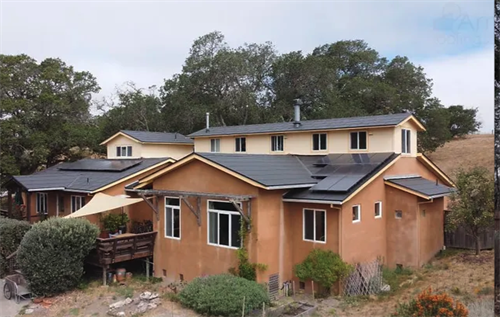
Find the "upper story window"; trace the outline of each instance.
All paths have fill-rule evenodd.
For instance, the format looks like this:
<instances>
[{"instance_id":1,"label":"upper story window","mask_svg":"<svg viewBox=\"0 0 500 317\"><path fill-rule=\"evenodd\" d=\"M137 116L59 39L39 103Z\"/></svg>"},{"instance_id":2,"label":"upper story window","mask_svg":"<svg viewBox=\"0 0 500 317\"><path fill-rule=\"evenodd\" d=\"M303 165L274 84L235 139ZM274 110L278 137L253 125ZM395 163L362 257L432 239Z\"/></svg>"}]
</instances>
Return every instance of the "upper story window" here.
<instances>
[{"instance_id":1,"label":"upper story window","mask_svg":"<svg viewBox=\"0 0 500 317\"><path fill-rule=\"evenodd\" d=\"M47 205L47 200L48 196L47 193L37 193L36 196L36 209L37 213L47 214L48 210Z\"/></svg>"},{"instance_id":2,"label":"upper story window","mask_svg":"<svg viewBox=\"0 0 500 317\"><path fill-rule=\"evenodd\" d=\"M313 134L313 151L317 151L326 150L327 148L327 134L325 133L319 133L317 134Z\"/></svg>"},{"instance_id":3,"label":"upper story window","mask_svg":"<svg viewBox=\"0 0 500 317\"><path fill-rule=\"evenodd\" d=\"M357 132L351 132L350 135L350 149L353 150L366 150L367 148L367 133L364 131L359 131Z\"/></svg>"},{"instance_id":4,"label":"upper story window","mask_svg":"<svg viewBox=\"0 0 500 317\"><path fill-rule=\"evenodd\" d=\"M239 138L235 138L235 152L246 152L246 138L244 137L237 137Z\"/></svg>"},{"instance_id":5,"label":"upper story window","mask_svg":"<svg viewBox=\"0 0 500 317\"><path fill-rule=\"evenodd\" d=\"M274 152L279 152L284 150L284 136L282 135L278 135L280 136L272 136L271 139L271 150Z\"/></svg>"},{"instance_id":6,"label":"upper story window","mask_svg":"<svg viewBox=\"0 0 500 317\"><path fill-rule=\"evenodd\" d=\"M402 135L402 148L401 152L404 153L408 154L411 153L411 131L407 129L402 129L401 132L402 132L401 137Z\"/></svg>"},{"instance_id":7,"label":"upper story window","mask_svg":"<svg viewBox=\"0 0 500 317\"><path fill-rule=\"evenodd\" d=\"M83 196L71 196L71 213L74 213L85 205L85 197Z\"/></svg>"},{"instance_id":8,"label":"upper story window","mask_svg":"<svg viewBox=\"0 0 500 317\"><path fill-rule=\"evenodd\" d=\"M220 152L220 139L211 139L211 152Z\"/></svg>"},{"instance_id":9,"label":"upper story window","mask_svg":"<svg viewBox=\"0 0 500 317\"><path fill-rule=\"evenodd\" d=\"M116 156L119 157L131 157L132 155L132 146L119 146L117 147L116 148Z\"/></svg>"}]
</instances>

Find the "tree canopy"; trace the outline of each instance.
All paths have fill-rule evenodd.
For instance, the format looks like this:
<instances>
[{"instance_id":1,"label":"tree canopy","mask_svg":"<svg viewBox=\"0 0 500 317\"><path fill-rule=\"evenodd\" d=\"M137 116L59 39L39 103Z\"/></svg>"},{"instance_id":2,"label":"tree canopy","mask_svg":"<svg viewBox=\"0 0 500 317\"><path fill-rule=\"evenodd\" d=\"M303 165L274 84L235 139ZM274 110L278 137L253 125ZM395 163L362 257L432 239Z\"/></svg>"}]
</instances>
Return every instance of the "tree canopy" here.
<instances>
[{"instance_id":1,"label":"tree canopy","mask_svg":"<svg viewBox=\"0 0 500 317\"><path fill-rule=\"evenodd\" d=\"M432 80L426 76L423 68L412 63L407 57L397 56L391 59L382 56L362 40L347 40L318 46L309 53L298 51L279 54L272 43L246 43L238 47L231 47L220 32L213 32L195 39L180 73L166 79L161 85L142 89L130 83L117 91L115 101L97 103L100 113L91 113L90 109L96 103L91 96L100 90L96 79L87 71L77 71L56 57L38 62L26 55L0 55L0 81L1 175L28 174L43 166L51 166L62 160L79 158L81 152L71 150L75 148L103 151L97 144L121 129L178 132L187 135L205 126L205 112L211 112L211 126L217 126L289 121L293 120L293 100L299 97L302 101L301 113L304 120L313 119L411 112L426 125L427 131L419 135L419 150L431 152L454 137L460 137L478 130L477 109L462 105L445 106L432 95Z\"/></svg>"}]
</instances>

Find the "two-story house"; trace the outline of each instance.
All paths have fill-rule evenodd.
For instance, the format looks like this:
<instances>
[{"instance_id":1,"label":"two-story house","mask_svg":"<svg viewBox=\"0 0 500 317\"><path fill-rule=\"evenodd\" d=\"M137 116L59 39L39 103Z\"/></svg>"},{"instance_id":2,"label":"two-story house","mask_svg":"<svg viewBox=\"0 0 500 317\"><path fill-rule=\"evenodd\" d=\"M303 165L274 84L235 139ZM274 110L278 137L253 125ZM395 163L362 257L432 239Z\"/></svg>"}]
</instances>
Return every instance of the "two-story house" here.
<instances>
[{"instance_id":1,"label":"two-story house","mask_svg":"<svg viewBox=\"0 0 500 317\"><path fill-rule=\"evenodd\" d=\"M112 196L125 195L125 186L158 170L165 167L193 151L193 140L181 134L122 130L101 143L107 146L107 159L84 159L74 162L61 163L30 175L13 176L3 186L9 190L9 210L13 210L12 193L16 192L22 195L25 216L27 220L33 222L44 216L66 216L77 211L90 201L95 194L102 193ZM144 202L133 207L139 210L144 210L147 218L151 218L151 211ZM97 224L96 214L86 218ZM140 213L134 213L131 218L143 217Z\"/></svg>"},{"instance_id":2,"label":"two-story house","mask_svg":"<svg viewBox=\"0 0 500 317\"><path fill-rule=\"evenodd\" d=\"M190 280L200 275L224 273L238 264L235 250L241 247L240 224L244 223L249 229L246 245L250 261L267 265L267 270L258 272L257 281L262 282L296 280L292 267L304 260L310 251L316 248L329 249L339 254L348 263L363 263L382 256L385 265L421 266L443 248L443 223L445 198L454 188L454 182L425 156L417 152L417 133L426 129L415 117L407 113L376 116L302 121L297 110L294 122L218 127L207 127L190 135L194 140L194 153L141 179L127 187L127 192L155 198L154 210L159 216L154 228L159 232L155 247L154 266L156 275L176 280Z\"/></svg>"}]
</instances>

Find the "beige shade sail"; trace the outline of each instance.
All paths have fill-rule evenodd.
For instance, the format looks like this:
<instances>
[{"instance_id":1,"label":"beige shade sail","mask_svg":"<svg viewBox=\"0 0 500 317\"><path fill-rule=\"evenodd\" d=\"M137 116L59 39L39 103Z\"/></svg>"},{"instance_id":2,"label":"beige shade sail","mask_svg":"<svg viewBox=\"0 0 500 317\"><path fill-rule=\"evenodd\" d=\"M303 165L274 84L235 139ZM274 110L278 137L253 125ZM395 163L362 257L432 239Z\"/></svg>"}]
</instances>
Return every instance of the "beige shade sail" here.
<instances>
[{"instance_id":1,"label":"beige shade sail","mask_svg":"<svg viewBox=\"0 0 500 317\"><path fill-rule=\"evenodd\" d=\"M97 193L89 202L75 212L71 214L64 217L65 218L73 218L82 217L94 214L100 213L119 208L137 203L144 200L141 198L128 198L121 196L112 196L101 193Z\"/></svg>"}]
</instances>

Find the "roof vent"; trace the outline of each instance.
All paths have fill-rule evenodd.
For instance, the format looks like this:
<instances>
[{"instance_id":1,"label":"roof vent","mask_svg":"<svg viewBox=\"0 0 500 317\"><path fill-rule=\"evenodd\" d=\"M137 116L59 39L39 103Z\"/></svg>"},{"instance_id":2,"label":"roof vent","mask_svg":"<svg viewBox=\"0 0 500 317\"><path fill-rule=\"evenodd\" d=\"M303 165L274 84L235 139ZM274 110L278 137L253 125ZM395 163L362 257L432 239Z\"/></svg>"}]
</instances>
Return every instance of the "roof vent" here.
<instances>
[{"instance_id":1,"label":"roof vent","mask_svg":"<svg viewBox=\"0 0 500 317\"><path fill-rule=\"evenodd\" d=\"M209 120L210 114L208 111L206 114L206 132L209 132L209 128L210 128L209 124Z\"/></svg>"},{"instance_id":2,"label":"roof vent","mask_svg":"<svg viewBox=\"0 0 500 317\"><path fill-rule=\"evenodd\" d=\"M297 128L301 126L301 124L300 119L301 121L300 114L300 107L302 103L301 99L295 99L294 102L295 102L294 107L294 126Z\"/></svg>"}]
</instances>

